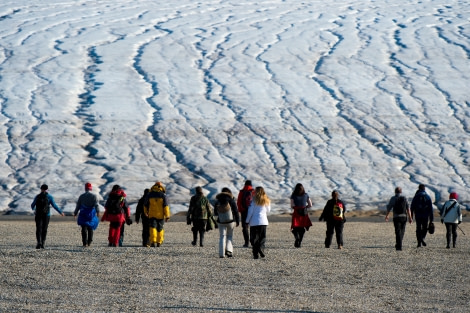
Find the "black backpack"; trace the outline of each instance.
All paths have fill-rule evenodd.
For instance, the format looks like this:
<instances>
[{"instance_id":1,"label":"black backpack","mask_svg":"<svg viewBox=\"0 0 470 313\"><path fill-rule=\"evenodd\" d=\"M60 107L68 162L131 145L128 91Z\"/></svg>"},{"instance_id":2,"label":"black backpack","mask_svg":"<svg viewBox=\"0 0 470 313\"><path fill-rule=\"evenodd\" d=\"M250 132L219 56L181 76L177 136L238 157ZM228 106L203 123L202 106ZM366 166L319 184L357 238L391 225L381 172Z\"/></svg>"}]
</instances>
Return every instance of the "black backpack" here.
<instances>
[{"instance_id":1,"label":"black backpack","mask_svg":"<svg viewBox=\"0 0 470 313\"><path fill-rule=\"evenodd\" d=\"M406 214L406 199L404 196L401 196L397 197L393 208L393 212L397 215Z\"/></svg>"},{"instance_id":2,"label":"black backpack","mask_svg":"<svg viewBox=\"0 0 470 313\"><path fill-rule=\"evenodd\" d=\"M50 205L48 197L48 194L45 192L37 195L35 204L36 210L36 215L45 216L49 214L50 210Z\"/></svg>"},{"instance_id":3,"label":"black backpack","mask_svg":"<svg viewBox=\"0 0 470 313\"><path fill-rule=\"evenodd\" d=\"M110 214L119 214L122 212L123 208L123 197L119 195L113 194L109 196L106 208L109 215Z\"/></svg>"},{"instance_id":4,"label":"black backpack","mask_svg":"<svg viewBox=\"0 0 470 313\"><path fill-rule=\"evenodd\" d=\"M419 214L423 214L426 213L427 203L425 195L420 195L418 199L417 206L415 212Z\"/></svg>"}]
</instances>

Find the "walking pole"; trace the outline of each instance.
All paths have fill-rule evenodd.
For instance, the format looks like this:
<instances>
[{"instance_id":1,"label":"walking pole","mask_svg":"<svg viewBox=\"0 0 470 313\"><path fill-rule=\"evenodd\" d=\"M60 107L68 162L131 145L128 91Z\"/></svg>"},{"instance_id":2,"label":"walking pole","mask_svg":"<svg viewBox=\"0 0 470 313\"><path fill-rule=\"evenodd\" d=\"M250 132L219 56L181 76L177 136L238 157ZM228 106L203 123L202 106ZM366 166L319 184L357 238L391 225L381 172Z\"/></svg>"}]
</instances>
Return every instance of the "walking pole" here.
<instances>
[{"instance_id":1,"label":"walking pole","mask_svg":"<svg viewBox=\"0 0 470 313\"><path fill-rule=\"evenodd\" d=\"M466 235L464 231L460 228L461 227L457 225L458 229L464 234L462 235Z\"/></svg>"}]
</instances>

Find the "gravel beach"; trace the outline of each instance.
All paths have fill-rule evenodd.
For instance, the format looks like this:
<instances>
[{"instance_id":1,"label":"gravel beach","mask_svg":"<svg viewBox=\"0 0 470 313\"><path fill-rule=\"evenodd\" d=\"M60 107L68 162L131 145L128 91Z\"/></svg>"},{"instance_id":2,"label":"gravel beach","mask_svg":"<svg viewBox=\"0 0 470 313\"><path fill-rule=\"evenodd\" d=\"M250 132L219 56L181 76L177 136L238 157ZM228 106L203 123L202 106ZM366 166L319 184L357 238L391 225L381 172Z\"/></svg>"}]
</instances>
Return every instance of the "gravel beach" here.
<instances>
[{"instance_id":1,"label":"gravel beach","mask_svg":"<svg viewBox=\"0 0 470 313\"><path fill-rule=\"evenodd\" d=\"M470 225L464 222L460 226L467 236L460 231L456 248L445 249L445 227L436 222L436 233L427 236L428 247L416 248L414 225L407 225L403 251L395 252L393 222L383 222L383 214L374 216L349 218L344 230L345 246L343 250L325 249L323 243L326 226L312 215L313 226L306 234L301 248L294 248L289 216L271 216L267 236L266 259L252 260L251 249L242 247L241 227L235 229L234 258L218 258L218 230L207 233L204 247L191 246L192 235L182 216L176 216L165 225L165 243L159 248L141 248L141 225L126 226L124 247L118 248L107 247L108 223L100 223L91 247L81 247L80 229L71 217L52 216L45 249L35 250L35 217L0 217L0 312L470 312Z\"/></svg>"}]
</instances>

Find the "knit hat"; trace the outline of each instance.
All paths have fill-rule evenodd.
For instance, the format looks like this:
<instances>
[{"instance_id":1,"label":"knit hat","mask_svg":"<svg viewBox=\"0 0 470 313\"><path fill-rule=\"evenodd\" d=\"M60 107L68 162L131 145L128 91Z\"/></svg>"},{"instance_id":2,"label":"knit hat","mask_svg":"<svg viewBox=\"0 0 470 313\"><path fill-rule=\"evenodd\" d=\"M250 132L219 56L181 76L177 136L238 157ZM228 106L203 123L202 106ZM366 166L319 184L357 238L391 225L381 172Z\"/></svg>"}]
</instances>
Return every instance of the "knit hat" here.
<instances>
[{"instance_id":1,"label":"knit hat","mask_svg":"<svg viewBox=\"0 0 470 313\"><path fill-rule=\"evenodd\" d=\"M92 188L92 184L88 182L86 183L85 184L85 190L90 190L91 192Z\"/></svg>"},{"instance_id":2,"label":"knit hat","mask_svg":"<svg viewBox=\"0 0 470 313\"><path fill-rule=\"evenodd\" d=\"M458 194L455 192L451 192L449 196L449 199L453 199L458 200Z\"/></svg>"}]
</instances>

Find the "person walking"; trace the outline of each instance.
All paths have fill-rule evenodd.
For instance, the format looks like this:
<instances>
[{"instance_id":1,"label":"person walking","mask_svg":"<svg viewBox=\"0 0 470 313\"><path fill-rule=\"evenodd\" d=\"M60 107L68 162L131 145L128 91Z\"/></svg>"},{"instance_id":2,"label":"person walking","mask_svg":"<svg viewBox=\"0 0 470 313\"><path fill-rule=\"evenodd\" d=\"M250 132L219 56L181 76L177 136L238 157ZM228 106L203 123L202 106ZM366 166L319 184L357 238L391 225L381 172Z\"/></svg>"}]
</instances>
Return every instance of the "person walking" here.
<instances>
[{"instance_id":1,"label":"person walking","mask_svg":"<svg viewBox=\"0 0 470 313\"><path fill-rule=\"evenodd\" d=\"M396 242L395 247L397 251L402 251L402 244L406 226L407 218L410 224L412 223L412 218L411 213L408 202L406 197L402 196L402 191L401 187L395 187L395 194L389 201L387 208L387 212L385 217L385 221L388 221L389 219L390 212L393 211L393 220L395 231Z\"/></svg>"},{"instance_id":2,"label":"person walking","mask_svg":"<svg viewBox=\"0 0 470 313\"><path fill-rule=\"evenodd\" d=\"M240 222L240 218L237 206L235 202L235 199L230 189L224 186L219 194L216 195L216 201L214 206L217 213L218 218L217 219L219 231L219 257L223 259L226 255L229 258L233 256L233 234L234 228L239 226Z\"/></svg>"},{"instance_id":3,"label":"person walking","mask_svg":"<svg viewBox=\"0 0 470 313\"><path fill-rule=\"evenodd\" d=\"M126 220L130 218L129 214L130 210L126 200L126 194L119 185L114 185L109 195L105 205L105 211L100 221L109 221L110 223L108 237L108 246L113 247L119 246L119 242L121 235L121 229Z\"/></svg>"},{"instance_id":4,"label":"person walking","mask_svg":"<svg viewBox=\"0 0 470 313\"><path fill-rule=\"evenodd\" d=\"M252 248L253 258L256 259L265 257L265 250L266 232L268 224L267 214L271 211L270 200L266 194L264 188L260 186L257 186L253 198L247 212L246 223L249 227L250 231L250 237Z\"/></svg>"},{"instance_id":5,"label":"person walking","mask_svg":"<svg viewBox=\"0 0 470 313\"><path fill-rule=\"evenodd\" d=\"M462 221L461 205L458 202L458 194L455 192L451 192L449 196L449 200L445 202L440 212L441 219L441 223L445 223L446 231L446 239L447 243L446 248L449 250L450 246L451 236L452 238L452 245L454 249L456 247L457 231L457 227Z\"/></svg>"},{"instance_id":6,"label":"person walking","mask_svg":"<svg viewBox=\"0 0 470 313\"><path fill-rule=\"evenodd\" d=\"M426 244L424 240L426 236L428 228L428 223L433 223L433 211L432 202L430 196L426 193L424 184L420 184L411 204L411 211L412 217L414 216L416 227L417 247L426 246Z\"/></svg>"},{"instance_id":7,"label":"person walking","mask_svg":"<svg viewBox=\"0 0 470 313\"><path fill-rule=\"evenodd\" d=\"M249 247L250 239L249 227L246 222L247 212L248 214L248 209L252 201L254 191L251 180L246 180L243 188L239 192L237 200L237 207L239 212L241 216L242 226L242 231L244 239L244 243L243 247Z\"/></svg>"},{"instance_id":8,"label":"person walking","mask_svg":"<svg viewBox=\"0 0 470 313\"><path fill-rule=\"evenodd\" d=\"M145 247L149 244L149 220L145 214L144 211L144 204L147 198L150 189L146 188L142 197L140 198L136 207L135 218L136 224L139 224L140 221L142 221L142 246Z\"/></svg>"},{"instance_id":9,"label":"person walking","mask_svg":"<svg viewBox=\"0 0 470 313\"><path fill-rule=\"evenodd\" d=\"M51 205L61 216L65 216L63 212L58 206L55 202L53 196L48 193L48 186L44 183L40 188L41 192L36 196L31 204L31 208L35 214L36 232L36 236L37 242L36 249L44 249L51 214L50 207Z\"/></svg>"},{"instance_id":10,"label":"person walking","mask_svg":"<svg viewBox=\"0 0 470 313\"><path fill-rule=\"evenodd\" d=\"M298 183L295 187L291 195L290 200L290 205L293 210L291 224L291 231L293 234L295 239L294 246L300 249L305 232L313 225L309 217L307 209L312 207L312 202L310 198L307 193L306 193L302 184Z\"/></svg>"},{"instance_id":11,"label":"person walking","mask_svg":"<svg viewBox=\"0 0 470 313\"><path fill-rule=\"evenodd\" d=\"M161 182L156 182L150 189L144 205L144 212L148 219L149 217L149 243L146 247L159 247L163 244L164 240L164 225L170 218L170 209L167 198L166 194L166 190L164 186Z\"/></svg>"},{"instance_id":12,"label":"person walking","mask_svg":"<svg viewBox=\"0 0 470 313\"><path fill-rule=\"evenodd\" d=\"M98 227L99 221L99 206L98 197L92 192L92 184L88 182L85 185L85 192L79 196L74 212L74 216L77 220L77 224L81 226L81 231L83 247L89 247L93 240L93 236L94 230Z\"/></svg>"},{"instance_id":13,"label":"person walking","mask_svg":"<svg viewBox=\"0 0 470 313\"><path fill-rule=\"evenodd\" d=\"M336 233L336 240L338 249L343 249L343 234L344 224L346 221L345 214L346 210L346 206L344 202L339 199L339 192L335 190L331 194L332 198L326 202L326 204L318 221L325 221L327 225L326 235L325 242L325 248L329 248L332 242L333 234Z\"/></svg>"},{"instance_id":14,"label":"person walking","mask_svg":"<svg viewBox=\"0 0 470 313\"><path fill-rule=\"evenodd\" d=\"M193 240L191 244L196 247L198 234L199 234L199 244L202 248L204 245L204 235L206 231L206 227L208 220L212 215L211 206L209 201L203 193L203 188L199 186L195 188L195 195L191 197L189 207L187 213L187 225L193 225L191 229L193 234Z\"/></svg>"}]
</instances>

